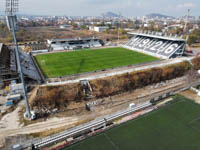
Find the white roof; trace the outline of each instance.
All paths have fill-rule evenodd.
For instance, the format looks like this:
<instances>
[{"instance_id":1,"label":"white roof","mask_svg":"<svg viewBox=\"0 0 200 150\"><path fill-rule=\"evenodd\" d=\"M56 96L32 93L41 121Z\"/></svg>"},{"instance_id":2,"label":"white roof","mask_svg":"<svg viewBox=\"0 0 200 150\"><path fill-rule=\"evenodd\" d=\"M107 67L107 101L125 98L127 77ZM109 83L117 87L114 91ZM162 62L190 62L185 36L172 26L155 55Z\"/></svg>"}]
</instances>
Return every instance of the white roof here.
<instances>
[{"instance_id":1,"label":"white roof","mask_svg":"<svg viewBox=\"0 0 200 150\"><path fill-rule=\"evenodd\" d=\"M156 38L168 40L175 41L182 41L186 42L186 40L184 39L173 37L167 37L155 35L142 33L130 32L129 33L129 34L142 36L146 36Z\"/></svg>"},{"instance_id":2,"label":"white roof","mask_svg":"<svg viewBox=\"0 0 200 150\"><path fill-rule=\"evenodd\" d=\"M73 38L59 39L49 39L46 41L53 42L59 42L63 41L67 42L74 41L78 41L91 40L98 40L98 38L92 37L90 38Z\"/></svg>"},{"instance_id":3,"label":"white roof","mask_svg":"<svg viewBox=\"0 0 200 150\"><path fill-rule=\"evenodd\" d=\"M17 94L13 95L9 95L8 94L7 99L12 98L16 98L21 97L21 94Z\"/></svg>"}]
</instances>

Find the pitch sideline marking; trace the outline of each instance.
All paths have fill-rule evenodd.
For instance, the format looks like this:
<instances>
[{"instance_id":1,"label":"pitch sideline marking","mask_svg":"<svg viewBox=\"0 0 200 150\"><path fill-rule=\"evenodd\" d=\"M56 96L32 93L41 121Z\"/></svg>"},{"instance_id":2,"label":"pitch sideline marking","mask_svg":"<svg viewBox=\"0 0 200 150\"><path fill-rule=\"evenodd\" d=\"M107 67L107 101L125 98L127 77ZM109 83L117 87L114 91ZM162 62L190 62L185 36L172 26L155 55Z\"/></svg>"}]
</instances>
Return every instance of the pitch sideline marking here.
<instances>
[{"instance_id":1,"label":"pitch sideline marking","mask_svg":"<svg viewBox=\"0 0 200 150\"><path fill-rule=\"evenodd\" d=\"M105 134L103 134L106 138L113 146L116 150L120 150L118 147L111 139L108 135L104 133Z\"/></svg>"}]
</instances>

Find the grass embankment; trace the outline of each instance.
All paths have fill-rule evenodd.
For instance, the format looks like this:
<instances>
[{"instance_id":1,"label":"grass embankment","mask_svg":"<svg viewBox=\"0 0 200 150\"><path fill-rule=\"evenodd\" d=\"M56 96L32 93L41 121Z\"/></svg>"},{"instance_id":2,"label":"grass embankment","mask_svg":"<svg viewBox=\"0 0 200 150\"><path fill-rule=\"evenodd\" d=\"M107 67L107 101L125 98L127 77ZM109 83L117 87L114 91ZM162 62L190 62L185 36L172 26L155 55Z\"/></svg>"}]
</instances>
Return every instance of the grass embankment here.
<instances>
[{"instance_id":1,"label":"grass embankment","mask_svg":"<svg viewBox=\"0 0 200 150\"><path fill-rule=\"evenodd\" d=\"M163 81L170 80L175 78L184 76L191 68L190 62L183 62L181 63L172 65L161 68L154 68L141 71L123 74L105 78L103 79L94 80L90 81L93 91L93 95L94 99L108 97L127 92L130 92L138 88L141 88L154 83L159 83ZM39 109L49 109L51 110L55 108L66 108L70 102L80 102L86 100L86 96L83 91L82 87L80 83L75 83L73 84L69 84L57 86L50 86L40 87L37 92L34 98L31 102L32 106Z\"/></svg>"}]
</instances>

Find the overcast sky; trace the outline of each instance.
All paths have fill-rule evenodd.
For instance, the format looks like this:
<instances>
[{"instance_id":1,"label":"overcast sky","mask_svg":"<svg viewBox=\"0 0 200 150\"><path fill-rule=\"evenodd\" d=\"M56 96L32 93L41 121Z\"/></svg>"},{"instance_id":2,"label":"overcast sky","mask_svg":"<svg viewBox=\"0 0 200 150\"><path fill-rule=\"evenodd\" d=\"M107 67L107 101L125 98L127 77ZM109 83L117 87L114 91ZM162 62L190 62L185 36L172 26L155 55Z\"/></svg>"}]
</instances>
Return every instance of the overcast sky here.
<instances>
[{"instance_id":1,"label":"overcast sky","mask_svg":"<svg viewBox=\"0 0 200 150\"><path fill-rule=\"evenodd\" d=\"M145 15L151 13L160 13L168 15L177 16L182 16L186 14L188 8L191 9L191 15L200 16L200 0L19 0L20 4L20 13L26 14L43 15L57 15L80 16L99 16L103 13L108 12L106 11L111 11L116 13L121 12L123 16L140 16ZM0 0L0 13L2 14L5 9L5 0Z\"/></svg>"}]
</instances>

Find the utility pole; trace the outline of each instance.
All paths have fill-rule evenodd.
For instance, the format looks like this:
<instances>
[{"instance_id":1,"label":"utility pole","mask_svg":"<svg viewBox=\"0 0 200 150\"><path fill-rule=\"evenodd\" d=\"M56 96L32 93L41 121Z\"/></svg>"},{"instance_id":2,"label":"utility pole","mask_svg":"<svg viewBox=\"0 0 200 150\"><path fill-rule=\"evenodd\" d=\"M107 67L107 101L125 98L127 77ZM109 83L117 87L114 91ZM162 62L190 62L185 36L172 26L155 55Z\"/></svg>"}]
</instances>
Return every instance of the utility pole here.
<instances>
[{"instance_id":1,"label":"utility pole","mask_svg":"<svg viewBox=\"0 0 200 150\"><path fill-rule=\"evenodd\" d=\"M187 31L187 27L189 20L190 13L190 9L188 9L185 22L184 30L185 34Z\"/></svg>"},{"instance_id":2,"label":"utility pole","mask_svg":"<svg viewBox=\"0 0 200 150\"><path fill-rule=\"evenodd\" d=\"M25 84L23 72L20 59L20 55L17 41L16 37L16 33L18 29L17 24L17 18L16 13L18 10L18 0L6 0L6 14L7 24L10 31L12 32L13 36L14 43L15 49L16 58L17 62L18 74L19 72L20 77L23 87L23 92L26 103L26 113L23 115L27 118L32 120L33 119L34 119L31 113L30 106L28 100L27 92L26 90L26 86Z\"/></svg>"},{"instance_id":3,"label":"utility pole","mask_svg":"<svg viewBox=\"0 0 200 150\"><path fill-rule=\"evenodd\" d=\"M105 26L105 15L106 14L102 13L103 23Z\"/></svg>"},{"instance_id":4,"label":"utility pole","mask_svg":"<svg viewBox=\"0 0 200 150\"><path fill-rule=\"evenodd\" d=\"M118 27L118 47L120 43L120 29L121 23L120 25L121 19L120 21L121 17L121 13L119 12Z\"/></svg>"}]
</instances>

